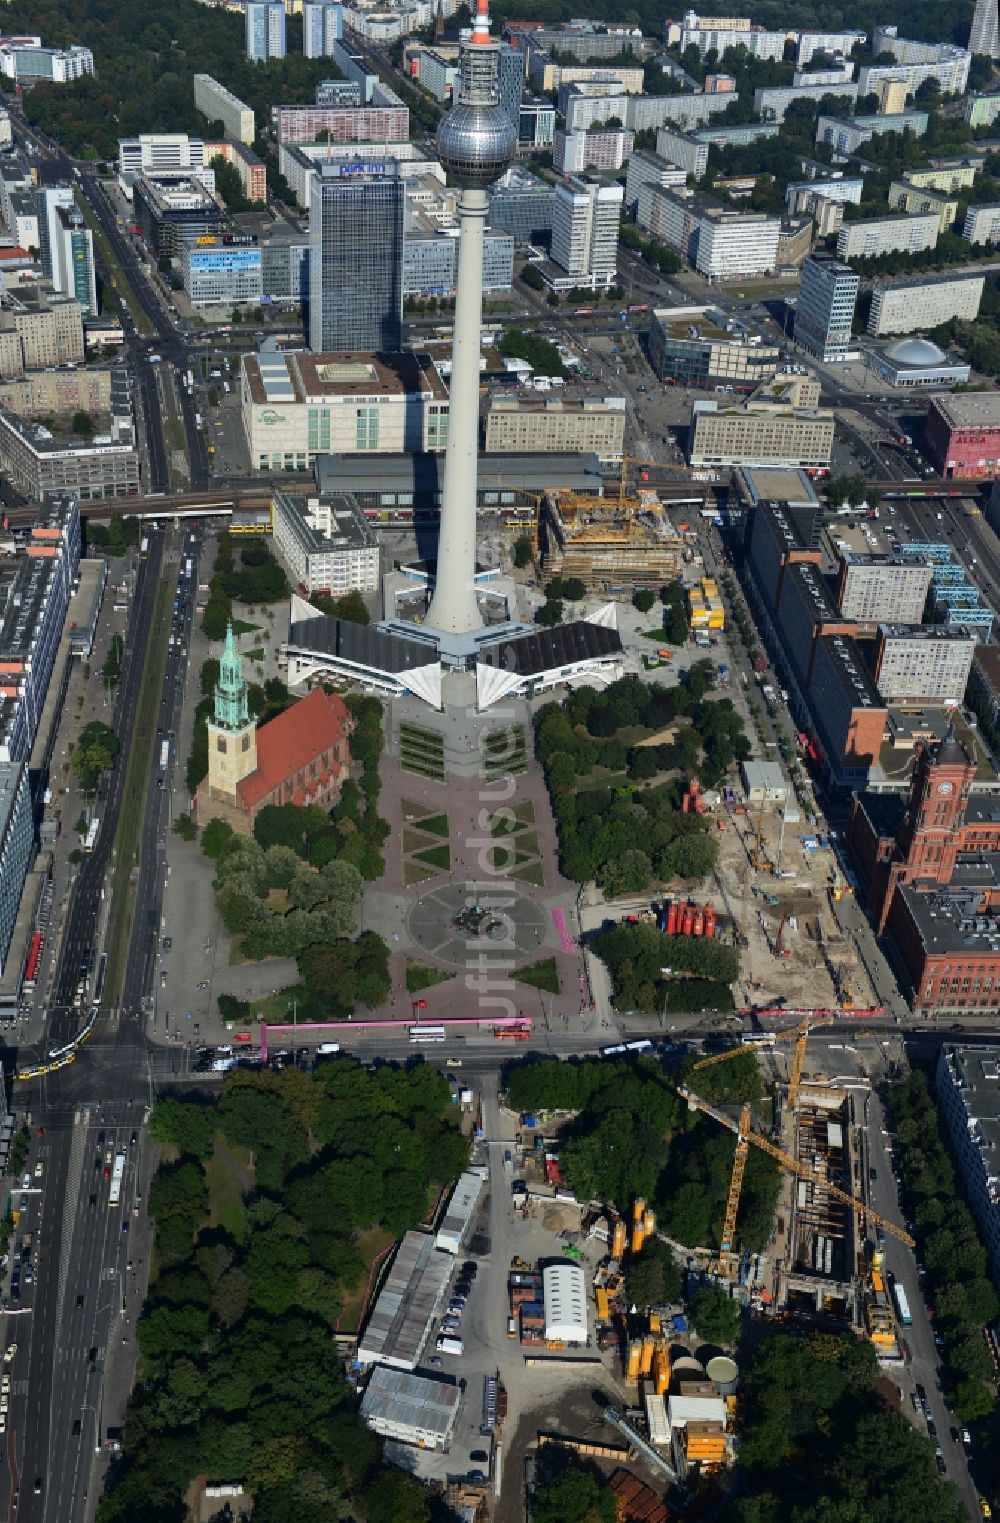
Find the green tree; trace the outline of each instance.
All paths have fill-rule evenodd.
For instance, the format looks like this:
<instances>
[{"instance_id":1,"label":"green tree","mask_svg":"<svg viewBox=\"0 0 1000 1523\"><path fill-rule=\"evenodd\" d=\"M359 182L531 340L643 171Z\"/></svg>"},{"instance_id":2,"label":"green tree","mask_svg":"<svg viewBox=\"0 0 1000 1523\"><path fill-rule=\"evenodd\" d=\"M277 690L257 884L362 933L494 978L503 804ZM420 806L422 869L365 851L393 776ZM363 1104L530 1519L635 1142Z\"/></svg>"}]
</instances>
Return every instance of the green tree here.
<instances>
[{"instance_id":1,"label":"green tree","mask_svg":"<svg viewBox=\"0 0 1000 1523\"><path fill-rule=\"evenodd\" d=\"M535 622L544 627L553 627L563 621L563 602L557 599L549 599L535 611Z\"/></svg>"},{"instance_id":2,"label":"green tree","mask_svg":"<svg viewBox=\"0 0 1000 1523\"><path fill-rule=\"evenodd\" d=\"M215 1122L214 1112L210 1107L166 1096L156 1102L150 1120L150 1135L155 1141L172 1146L181 1152L202 1160L209 1157L212 1151Z\"/></svg>"},{"instance_id":3,"label":"green tree","mask_svg":"<svg viewBox=\"0 0 1000 1523\"><path fill-rule=\"evenodd\" d=\"M689 1306L690 1316L696 1330L705 1341L728 1346L735 1344L739 1328L740 1314L739 1302L731 1297L719 1285L705 1284L695 1295Z\"/></svg>"},{"instance_id":4,"label":"green tree","mask_svg":"<svg viewBox=\"0 0 1000 1523\"><path fill-rule=\"evenodd\" d=\"M652 590L643 588L638 590L633 593L632 602L636 609L643 613L647 613L652 609L655 599L655 595Z\"/></svg>"},{"instance_id":5,"label":"green tree","mask_svg":"<svg viewBox=\"0 0 1000 1523\"><path fill-rule=\"evenodd\" d=\"M514 541L513 554L513 563L516 568L523 569L529 566L532 560L532 550L530 538L526 535L521 535Z\"/></svg>"},{"instance_id":6,"label":"green tree","mask_svg":"<svg viewBox=\"0 0 1000 1523\"><path fill-rule=\"evenodd\" d=\"M533 1499L532 1516L534 1523L615 1523L618 1514L616 1499L607 1480L595 1469L571 1459L552 1479L538 1488Z\"/></svg>"}]
</instances>

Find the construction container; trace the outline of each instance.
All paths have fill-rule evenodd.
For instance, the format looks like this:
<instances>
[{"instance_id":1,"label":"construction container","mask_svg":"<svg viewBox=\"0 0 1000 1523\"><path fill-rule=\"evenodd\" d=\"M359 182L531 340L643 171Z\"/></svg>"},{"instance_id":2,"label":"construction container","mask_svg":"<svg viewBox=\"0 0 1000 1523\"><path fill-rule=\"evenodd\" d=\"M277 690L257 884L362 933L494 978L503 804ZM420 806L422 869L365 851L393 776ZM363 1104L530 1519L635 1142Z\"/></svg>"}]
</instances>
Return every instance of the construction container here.
<instances>
[{"instance_id":1,"label":"construction container","mask_svg":"<svg viewBox=\"0 0 1000 1523\"><path fill-rule=\"evenodd\" d=\"M620 1261L624 1254L626 1243L626 1226L623 1220L619 1219L614 1222L611 1257Z\"/></svg>"},{"instance_id":2,"label":"construction container","mask_svg":"<svg viewBox=\"0 0 1000 1523\"><path fill-rule=\"evenodd\" d=\"M634 1340L628 1344L627 1373L628 1382L637 1382L639 1377L642 1354L642 1340Z\"/></svg>"},{"instance_id":3,"label":"construction container","mask_svg":"<svg viewBox=\"0 0 1000 1523\"><path fill-rule=\"evenodd\" d=\"M645 1240L644 1230L641 1223L633 1226L631 1245L631 1253L638 1254L641 1250Z\"/></svg>"},{"instance_id":4,"label":"construction container","mask_svg":"<svg viewBox=\"0 0 1000 1523\"><path fill-rule=\"evenodd\" d=\"M602 1320L607 1320L609 1317L609 1301L607 1289L601 1286L595 1287L595 1301L597 1317Z\"/></svg>"},{"instance_id":5,"label":"construction container","mask_svg":"<svg viewBox=\"0 0 1000 1523\"><path fill-rule=\"evenodd\" d=\"M641 1341L641 1354L640 1373L645 1376L651 1373L654 1354L656 1346L656 1340L652 1337L647 1335Z\"/></svg>"},{"instance_id":6,"label":"construction container","mask_svg":"<svg viewBox=\"0 0 1000 1523\"><path fill-rule=\"evenodd\" d=\"M645 1208L645 1200L641 1198L637 1198L633 1204L633 1223L639 1225L643 1219Z\"/></svg>"},{"instance_id":7,"label":"construction container","mask_svg":"<svg viewBox=\"0 0 1000 1523\"><path fill-rule=\"evenodd\" d=\"M725 1454L725 1436L720 1426L716 1423L704 1422L689 1422L686 1426L685 1454L689 1462L718 1464L723 1461Z\"/></svg>"},{"instance_id":8,"label":"construction container","mask_svg":"<svg viewBox=\"0 0 1000 1523\"><path fill-rule=\"evenodd\" d=\"M704 935L710 938L715 936L716 918L714 906L710 904L705 906L704 919Z\"/></svg>"},{"instance_id":9,"label":"construction container","mask_svg":"<svg viewBox=\"0 0 1000 1523\"><path fill-rule=\"evenodd\" d=\"M660 1314L654 1311L650 1311L648 1320L649 1324L649 1333L658 1335L661 1330L661 1325Z\"/></svg>"},{"instance_id":10,"label":"construction container","mask_svg":"<svg viewBox=\"0 0 1000 1523\"><path fill-rule=\"evenodd\" d=\"M662 1343L657 1346L654 1356L653 1365L654 1389L656 1394L661 1396L667 1393L669 1386L669 1362L665 1347Z\"/></svg>"},{"instance_id":11,"label":"construction container","mask_svg":"<svg viewBox=\"0 0 1000 1523\"><path fill-rule=\"evenodd\" d=\"M668 935L672 935L677 934L679 909L676 901L671 900L668 907L666 931Z\"/></svg>"},{"instance_id":12,"label":"construction container","mask_svg":"<svg viewBox=\"0 0 1000 1523\"><path fill-rule=\"evenodd\" d=\"M648 1207L644 1215L643 1227L644 1233L647 1238L653 1235L656 1229L656 1219L655 1212Z\"/></svg>"}]
</instances>

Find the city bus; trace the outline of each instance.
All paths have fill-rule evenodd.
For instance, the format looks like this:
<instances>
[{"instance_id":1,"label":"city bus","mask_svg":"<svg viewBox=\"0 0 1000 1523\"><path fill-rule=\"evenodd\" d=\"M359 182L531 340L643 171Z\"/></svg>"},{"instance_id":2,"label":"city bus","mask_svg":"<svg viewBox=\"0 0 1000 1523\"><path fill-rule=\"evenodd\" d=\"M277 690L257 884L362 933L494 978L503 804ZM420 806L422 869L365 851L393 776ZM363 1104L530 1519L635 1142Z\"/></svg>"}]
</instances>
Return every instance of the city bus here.
<instances>
[{"instance_id":1,"label":"city bus","mask_svg":"<svg viewBox=\"0 0 1000 1523\"><path fill-rule=\"evenodd\" d=\"M86 837L83 846L84 853L91 853L95 846L100 827L100 817L94 817L89 825Z\"/></svg>"},{"instance_id":2,"label":"city bus","mask_svg":"<svg viewBox=\"0 0 1000 1523\"><path fill-rule=\"evenodd\" d=\"M92 1005L99 1005L102 997L106 974L108 958L107 952L102 952L99 958L92 997Z\"/></svg>"},{"instance_id":3,"label":"city bus","mask_svg":"<svg viewBox=\"0 0 1000 1523\"><path fill-rule=\"evenodd\" d=\"M26 993L34 992L37 975L43 944L42 932L36 930L33 934L26 964L23 988Z\"/></svg>"},{"instance_id":4,"label":"city bus","mask_svg":"<svg viewBox=\"0 0 1000 1523\"><path fill-rule=\"evenodd\" d=\"M904 1327L912 1326L912 1317L905 1292L898 1281L894 1281L892 1287L892 1293L900 1325Z\"/></svg>"},{"instance_id":5,"label":"city bus","mask_svg":"<svg viewBox=\"0 0 1000 1523\"><path fill-rule=\"evenodd\" d=\"M124 1175L126 1156L123 1151L119 1151L114 1160L109 1197L109 1206L116 1207L120 1204Z\"/></svg>"},{"instance_id":6,"label":"city bus","mask_svg":"<svg viewBox=\"0 0 1000 1523\"><path fill-rule=\"evenodd\" d=\"M420 1043L443 1042L445 1038L445 1028L441 1025L432 1025L419 1024L409 1027L409 1039L411 1043Z\"/></svg>"}]
</instances>

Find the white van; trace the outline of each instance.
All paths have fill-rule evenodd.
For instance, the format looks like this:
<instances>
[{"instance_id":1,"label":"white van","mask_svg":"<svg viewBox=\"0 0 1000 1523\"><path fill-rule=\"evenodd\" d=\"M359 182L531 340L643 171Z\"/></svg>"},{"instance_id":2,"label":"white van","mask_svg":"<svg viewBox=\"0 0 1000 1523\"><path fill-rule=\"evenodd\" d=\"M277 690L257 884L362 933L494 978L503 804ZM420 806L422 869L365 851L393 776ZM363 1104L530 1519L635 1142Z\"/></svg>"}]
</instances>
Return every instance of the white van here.
<instances>
[{"instance_id":1,"label":"white van","mask_svg":"<svg viewBox=\"0 0 1000 1523\"><path fill-rule=\"evenodd\" d=\"M446 1335L437 1337L436 1346L439 1353L455 1356L461 1356L464 1352L464 1344L462 1339Z\"/></svg>"},{"instance_id":2,"label":"white van","mask_svg":"<svg viewBox=\"0 0 1000 1523\"><path fill-rule=\"evenodd\" d=\"M334 1042L327 1042L319 1045L317 1051L319 1055L331 1055L339 1053L341 1049L339 1044Z\"/></svg>"}]
</instances>

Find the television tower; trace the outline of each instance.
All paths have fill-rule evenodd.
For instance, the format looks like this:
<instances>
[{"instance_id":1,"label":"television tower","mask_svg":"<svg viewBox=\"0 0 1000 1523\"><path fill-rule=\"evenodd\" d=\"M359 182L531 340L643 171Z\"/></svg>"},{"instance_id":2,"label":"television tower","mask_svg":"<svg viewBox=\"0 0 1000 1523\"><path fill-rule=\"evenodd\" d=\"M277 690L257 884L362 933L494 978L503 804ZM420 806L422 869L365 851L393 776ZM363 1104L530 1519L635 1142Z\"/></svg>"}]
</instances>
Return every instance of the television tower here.
<instances>
[{"instance_id":1,"label":"television tower","mask_svg":"<svg viewBox=\"0 0 1000 1523\"><path fill-rule=\"evenodd\" d=\"M482 627L475 589L479 406L484 231L488 208L487 188L509 168L517 152L516 130L499 103L499 45L491 40L487 0L476 0L471 34L461 44L457 98L439 126L436 150L452 184L461 187L456 292L449 418L435 585L425 622L431 627L452 634L468 633Z\"/></svg>"}]
</instances>

